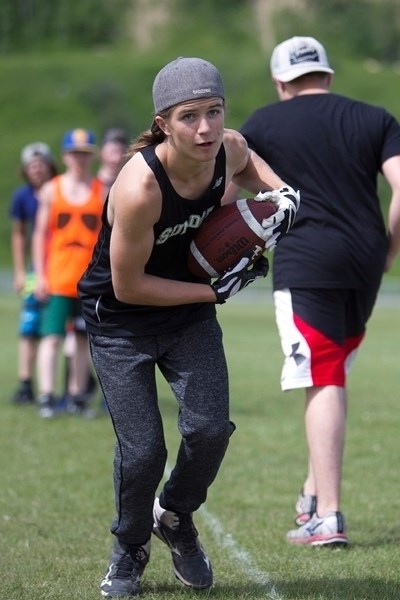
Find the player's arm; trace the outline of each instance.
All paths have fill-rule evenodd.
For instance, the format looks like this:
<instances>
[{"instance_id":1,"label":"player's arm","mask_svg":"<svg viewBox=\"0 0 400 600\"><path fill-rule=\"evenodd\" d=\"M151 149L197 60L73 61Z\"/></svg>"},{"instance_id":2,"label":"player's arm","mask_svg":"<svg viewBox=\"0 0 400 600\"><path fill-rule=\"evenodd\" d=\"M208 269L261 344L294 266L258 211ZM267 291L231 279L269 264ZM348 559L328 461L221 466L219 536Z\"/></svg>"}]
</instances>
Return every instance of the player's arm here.
<instances>
[{"instance_id":1,"label":"player's arm","mask_svg":"<svg viewBox=\"0 0 400 600\"><path fill-rule=\"evenodd\" d=\"M395 258L398 254L400 250L400 156L394 156L384 162L382 166L382 171L385 178L391 189L391 197L388 215L388 227L389 247L385 269L387 272L391 267Z\"/></svg>"},{"instance_id":2,"label":"player's arm","mask_svg":"<svg viewBox=\"0 0 400 600\"><path fill-rule=\"evenodd\" d=\"M26 271L25 262L26 240L26 223L19 219L13 219L12 223L11 240L11 247L13 264L14 274L14 288L17 293L21 293L25 284Z\"/></svg>"},{"instance_id":3,"label":"player's arm","mask_svg":"<svg viewBox=\"0 0 400 600\"><path fill-rule=\"evenodd\" d=\"M256 195L262 189L274 190L282 187L285 183L270 167L266 162L253 151L249 149L247 142L243 136L237 131L226 129L223 140L226 152L227 160L227 182L232 181L238 188L242 188Z\"/></svg>"},{"instance_id":4,"label":"player's arm","mask_svg":"<svg viewBox=\"0 0 400 600\"><path fill-rule=\"evenodd\" d=\"M38 195L39 202L35 222L32 239L32 252L34 269L36 274L36 282L35 295L41 300L45 299L48 291L45 267L46 263L46 247L51 207L54 195L54 184L52 180L43 185Z\"/></svg>"},{"instance_id":5,"label":"player's arm","mask_svg":"<svg viewBox=\"0 0 400 600\"><path fill-rule=\"evenodd\" d=\"M113 187L110 196L110 212L112 219L112 229L110 247L110 255L112 279L115 295L121 301L127 303L161 306L188 304L199 302L216 302L215 294L209 285L171 280L147 274L144 269L151 255L154 242L153 227L160 217L162 197L161 192L153 174L139 154L134 156L124 168Z\"/></svg>"},{"instance_id":6,"label":"player's arm","mask_svg":"<svg viewBox=\"0 0 400 600\"><path fill-rule=\"evenodd\" d=\"M274 249L278 241L293 225L300 203L300 193L284 182L269 166L264 160L253 151L248 148L247 142L241 134L235 131L227 130L224 137L224 143L227 149L227 181L229 181L229 168L231 176L232 186L228 186L223 199L223 203L236 201L239 188L243 188L255 194L255 200L262 202L267 200L276 203L277 209L275 214L263 220L262 224L265 230L265 248L269 251Z\"/></svg>"}]
</instances>

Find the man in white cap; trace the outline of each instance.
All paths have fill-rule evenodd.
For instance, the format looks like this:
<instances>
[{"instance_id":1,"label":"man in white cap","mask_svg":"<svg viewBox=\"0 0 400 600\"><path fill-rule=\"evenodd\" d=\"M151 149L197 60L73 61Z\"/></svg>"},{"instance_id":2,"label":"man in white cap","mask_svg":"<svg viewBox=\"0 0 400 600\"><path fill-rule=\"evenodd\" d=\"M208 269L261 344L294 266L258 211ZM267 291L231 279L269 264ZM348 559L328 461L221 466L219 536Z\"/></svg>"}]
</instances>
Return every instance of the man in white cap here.
<instances>
[{"instance_id":1,"label":"man in white cap","mask_svg":"<svg viewBox=\"0 0 400 600\"><path fill-rule=\"evenodd\" d=\"M325 49L320 42L311 37L294 37L279 44L273 51L270 64L272 78L281 101L256 110L241 129L250 147L266 160L291 185L302 190L302 202L294 226L275 250L273 282L276 319L285 358L281 380L282 390L305 388L305 424L309 453L308 472L296 504L298 529L288 531L287 542L308 545L347 545L348 539L344 518L340 508L342 468L347 404L346 376L366 330L366 324L373 309L383 272L391 267L400 245L400 128L395 118L382 108L368 105L330 92L333 73ZM381 211L377 188L378 172L383 173L392 191L387 231Z\"/></svg>"}]
</instances>

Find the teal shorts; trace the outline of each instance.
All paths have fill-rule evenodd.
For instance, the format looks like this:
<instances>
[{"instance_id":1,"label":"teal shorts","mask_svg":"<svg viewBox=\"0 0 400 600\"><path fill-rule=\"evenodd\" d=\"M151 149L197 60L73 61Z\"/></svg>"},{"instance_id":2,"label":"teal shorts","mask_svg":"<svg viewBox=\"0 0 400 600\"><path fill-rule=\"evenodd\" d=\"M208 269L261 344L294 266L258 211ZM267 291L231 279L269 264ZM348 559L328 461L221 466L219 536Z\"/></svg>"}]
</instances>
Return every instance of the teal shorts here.
<instances>
[{"instance_id":1,"label":"teal shorts","mask_svg":"<svg viewBox=\"0 0 400 600\"><path fill-rule=\"evenodd\" d=\"M40 336L40 325L42 305L35 297L32 293L31 295L25 298L20 315L19 328L19 334L23 337L29 337L36 338Z\"/></svg>"},{"instance_id":2,"label":"teal shorts","mask_svg":"<svg viewBox=\"0 0 400 600\"><path fill-rule=\"evenodd\" d=\"M40 331L41 336L54 335L63 336L66 334L67 324L73 322L77 319L81 318L81 303L79 299L56 295L52 295L44 305L42 309Z\"/></svg>"}]
</instances>

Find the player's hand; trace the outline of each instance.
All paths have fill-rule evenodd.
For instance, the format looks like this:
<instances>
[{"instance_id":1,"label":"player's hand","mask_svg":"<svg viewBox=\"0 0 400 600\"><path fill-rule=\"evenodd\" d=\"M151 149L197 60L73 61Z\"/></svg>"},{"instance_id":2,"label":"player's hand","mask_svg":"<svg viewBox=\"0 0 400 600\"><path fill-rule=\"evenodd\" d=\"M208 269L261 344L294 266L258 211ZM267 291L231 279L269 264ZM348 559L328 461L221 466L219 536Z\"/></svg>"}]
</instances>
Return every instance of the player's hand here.
<instances>
[{"instance_id":1,"label":"player's hand","mask_svg":"<svg viewBox=\"0 0 400 600\"><path fill-rule=\"evenodd\" d=\"M273 201L277 206L277 212L273 215L263 220L262 224L265 234L265 248L269 251L273 250L281 236L285 234L292 226L295 220L296 215L300 205L300 192L295 190L289 186L284 186L278 190L266 191L260 191L255 198L256 201Z\"/></svg>"},{"instance_id":2,"label":"player's hand","mask_svg":"<svg viewBox=\"0 0 400 600\"><path fill-rule=\"evenodd\" d=\"M225 272L221 277L211 284L211 286L216 296L216 302L220 304L224 303L227 299L233 296L242 289L257 279L267 276L269 269L269 263L267 258L263 256L257 258L261 252L250 251L243 256L236 264Z\"/></svg>"},{"instance_id":3,"label":"player's hand","mask_svg":"<svg viewBox=\"0 0 400 600\"><path fill-rule=\"evenodd\" d=\"M36 281L34 292L35 297L41 302L45 302L48 298L48 289L47 280L44 278L37 276Z\"/></svg>"},{"instance_id":4,"label":"player's hand","mask_svg":"<svg viewBox=\"0 0 400 600\"><path fill-rule=\"evenodd\" d=\"M14 290L18 293L16 294L21 294L23 292L25 285L25 273L23 272L17 272L15 275L13 284L14 288Z\"/></svg>"}]
</instances>

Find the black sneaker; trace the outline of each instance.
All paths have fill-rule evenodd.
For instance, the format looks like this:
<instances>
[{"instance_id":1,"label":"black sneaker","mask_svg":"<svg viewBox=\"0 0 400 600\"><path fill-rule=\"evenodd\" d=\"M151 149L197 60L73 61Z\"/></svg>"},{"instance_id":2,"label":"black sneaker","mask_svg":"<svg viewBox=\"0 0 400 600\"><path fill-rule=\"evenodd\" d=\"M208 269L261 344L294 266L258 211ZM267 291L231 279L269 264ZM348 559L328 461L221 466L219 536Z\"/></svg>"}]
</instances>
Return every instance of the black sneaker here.
<instances>
[{"instance_id":1,"label":"black sneaker","mask_svg":"<svg viewBox=\"0 0 400 600\"><path fill-rule=\"evenodd\" d=\"M39 408L38 413L41 418L48 419L53 418L56 414L57 410L56 409L56 400L52 394L39 394L37 401Z\"/></svg>"},{"instance_id":2,"label":"black sneaker","mask_svg":"<svg viewBox=\"0 0 400 600\"><path fill-rule=\"evenodd\" d=\"M97 415L96 410L90 407L89 401L87 399L86 395L71 395L67 394L65 401L65 409L68 414L70 414L84 417L90 419L94 419Z\"/></svg>"},{"instance_id":3,"label":"black sneaker","mask_svg":"<svg viewBox=\"0 0 400 600\"><path fill-rule=\"evenodd\" d=\"M88 400L95 397L96 394L98 389L98 385L97 380L94 375L90 372L88 379L87 386L85 392L85 396L86 396Z\"/></svg>"},{"instance_id":4,"label":"black sneaker","mask_svg":"<svg viewBox=\"0 0 400 600\"><path fill-rule=\"evenodd\" d=\"M166 544L167 544L171 551L174 572L177 578L184 584L189 587L196 589L208 588L212 586L213 582L212 566L198 538L198 533L192 521L192 514L184 513L177 513L166 510L160 506L159 499L155 498L153 513L154 522L153 533Z\"/></svg>"},{"instance_id":5,"label":"black sneaker","mask_svg":"<svg viewBox=\"0 0 400 600\"><path fill-rule=\"evenodd\" d=\"M100 586L102 596L107 597L130 597L140 594L140 579L149 560L150 552L150 540L144 545L139 546L129 545L116 540L111 556L109 568Z\"/></svg>"},{"instance_id":6,"label":"black sneaker","mask_svg":"<svg viewBox=\"0 0 400 600\"><path fill-rule=\"evenodd\" d=\"M15 392L11 400L15 404L34 404L34 395L31 384L26 382L22 382Z\"/></svg>"}]
</instances>

